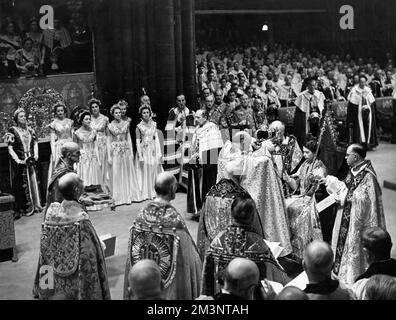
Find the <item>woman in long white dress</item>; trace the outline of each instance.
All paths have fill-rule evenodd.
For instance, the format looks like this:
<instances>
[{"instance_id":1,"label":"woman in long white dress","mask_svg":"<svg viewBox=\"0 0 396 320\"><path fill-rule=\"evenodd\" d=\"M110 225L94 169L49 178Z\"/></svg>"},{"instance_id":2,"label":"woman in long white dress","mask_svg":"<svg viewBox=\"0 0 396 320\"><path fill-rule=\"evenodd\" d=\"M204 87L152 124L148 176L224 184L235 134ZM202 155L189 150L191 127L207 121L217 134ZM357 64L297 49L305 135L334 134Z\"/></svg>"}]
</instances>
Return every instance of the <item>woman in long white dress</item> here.
<instances>
[{"instance_id":1,"label":"woman in long white dress","mask_svg":"<svg viewBox=\"0 0 396 320\"><path fill-rule=\"evenodd\" d=\"M157 174L163 171L161 163L162 154L159 139L157 132L157 126L156 122L152 120L152 109L147 105L143 105L138 109L142 120L136 127L136 145L137 149L136 166L139 183L142 191L142 197L144 200L149 199L153 199L156 195L154 188L154 185Z\"/></svg>"},{"instance_id":2,"label":"woman in long white dress","mask_svg":"<svg viewBox=\"0 0 396 320\"><path fill-rule=\"evenodd\" d=\"M96 139L97 134L95 130L91 128L91 115L89 111L85 111L80 115L79 124L82 126L74 132L74 138L75 142L79 144L80 150L80 160L77 166L77 173L82 180L83 180L84 186L97 185L101 184L102 180L101 173L101 165L99 161L99 154Z\"/></svg>"},{"instance_id":3,"label":"woman in long white dress","mask_svg":"<svg viewBox=\"0 0 396 320\"><path fill-rule=\"evenodd\" d=\"M54 120L49 124L50 132L50 140L51 154L49 166L48 177L48 183L51 179L52 173L60 157L61 149L65 142L73 141L73 121L66 116L66 105L59 103L53 106Z\"/></svg>"},{"instance_id":4,"label":"woman in long white dress","mask_svg":"<svg viewBox=\"0 0 396 320\"><path fill-rule=\"evenodd\" d=\"M134 159L131 139L129 131L129 122L121 120L121 111L120 106L116 104L111 109L111 114L115 119L109 124L107 129L108 143L108 158L110 178L110 187L115 205L129 204L134 201L141 201L142 199L140 189L138 182L136 170L134 166Z\"/></svg>"},{"instance_id":5,"label":"woman in long white dress","mask_svg":"<svg viewBox=\"0 0 396 320\"><path fill-rule=\"evenodd\" d=\"M109 182L108 166L107 155L108 157L107 144L107 138L106 133L107 127L109 123L109 118L101 113L100 112L100 108L101 104L100 100L92 99L87 103L91 113L91 128L96 131L96 141L99 154L99 160L101 171L101 179L100 184L103 186L108 186Z\"/></svg>"}]
</instances>

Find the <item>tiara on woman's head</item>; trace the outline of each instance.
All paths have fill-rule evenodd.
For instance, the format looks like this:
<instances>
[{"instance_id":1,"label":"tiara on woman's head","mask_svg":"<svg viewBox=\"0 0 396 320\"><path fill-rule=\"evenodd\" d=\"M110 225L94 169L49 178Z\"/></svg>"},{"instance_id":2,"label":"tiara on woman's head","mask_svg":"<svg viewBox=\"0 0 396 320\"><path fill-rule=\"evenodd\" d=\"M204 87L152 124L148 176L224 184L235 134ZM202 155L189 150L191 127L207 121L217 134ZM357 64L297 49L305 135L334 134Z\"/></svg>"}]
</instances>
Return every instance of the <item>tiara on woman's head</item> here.
<instances>
[{"instance_id":1,"label":"tiara on woman's head","mask_svg":"<svg viewBox=\"0 0 396 320\"><path fill-rule=\"evenodd\" d=\"M114 104L110 109L110 114L113 115L115 109L120 109L120 105L117 103L118 104Z\"/></svg>"},{"instance_id":2,"label":"tiara on woman's head","mask_svg":"<svg viewBox=\"0 0 396 320\"><path fill-rule=\"evenodd\" d=\"M25 109L21 107L20 107L16 109L14 113L14 118L15 118L20 114L18 113L25 112Z\"/></svg>"},{"instance_id":3,"label":"tiara on woman's head","mask_svg":"<svg viewBox=\"0 0 396 320\"><path fill-rule=\"evenodd\" d=\"M67 111L66 105L64 103L60 102L59 102L55 104L52 109L52 112L55 113L56 109L60 106L62 106L63 107L65 112Z\"/></svg>"},{"instance_id":4,"label":"tiara on woman's head","mask_svg":"<svg viewBox=\"0 0 396 320\"><path fill-rule=\"evenodd\" d=\"M89 107L94 103L98 104L98 106L101 106L101 101L95 98L91 98L88 102L88 105Z\"/></svg>"},{"instance_id":5,"label":"tiara on woman's head","mask_svg":"<svg viewBox=\"0 0 396 320\"><path fill-rule=\"evenodd\" d=\"M125 106L128 108L129 106L128 102L124 100L119 100L117 104L120 106L124 105Z\"/></svg>"},{"instance_id":6,"label":"tiara on woman's head","mask_svg":"<svg viewBox=\"0 0 396 320\"><path fill-rule=\"evenodd\" d=\"M142 111L144 109L149 109L149 110L152 115L152 110L150 106L145 104L140 106L138 111L140 115Z\"/></svg>"}]
</instances>

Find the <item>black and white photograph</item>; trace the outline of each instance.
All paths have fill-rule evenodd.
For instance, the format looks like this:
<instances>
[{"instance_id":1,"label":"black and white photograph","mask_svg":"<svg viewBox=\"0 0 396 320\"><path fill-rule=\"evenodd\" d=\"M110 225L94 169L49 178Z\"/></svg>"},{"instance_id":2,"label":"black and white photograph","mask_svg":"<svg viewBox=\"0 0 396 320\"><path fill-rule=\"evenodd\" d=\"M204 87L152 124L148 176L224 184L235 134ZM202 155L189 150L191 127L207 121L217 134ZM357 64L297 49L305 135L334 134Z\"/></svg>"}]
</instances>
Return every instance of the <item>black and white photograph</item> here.
<instances>
[{"instance_id":1,"label":"black and white photograph","mask_svg":"<svg viewBox=\"0 0 396 320\"><path fill-rule=\"evenodd\" d=\"M164 317L181 318L204 315L246 318L261 306L248 304L253 300L282 300L396 300L396 209L396 0L0 0L0 300L151 300L153 304L135 305L136 311L152 319Z\"/></svg>"}]
</instances>

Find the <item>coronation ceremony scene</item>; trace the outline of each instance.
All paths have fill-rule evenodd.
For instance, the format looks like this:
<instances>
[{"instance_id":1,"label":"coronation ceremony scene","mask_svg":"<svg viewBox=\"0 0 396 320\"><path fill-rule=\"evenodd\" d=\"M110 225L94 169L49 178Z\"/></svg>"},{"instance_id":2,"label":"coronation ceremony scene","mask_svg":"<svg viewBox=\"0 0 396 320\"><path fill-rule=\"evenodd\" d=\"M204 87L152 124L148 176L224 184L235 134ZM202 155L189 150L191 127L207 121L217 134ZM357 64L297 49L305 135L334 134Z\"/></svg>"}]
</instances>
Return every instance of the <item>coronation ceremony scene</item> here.
<instances>
[{"instance_id":1,"label":"coronation ceremony scene","mask_svg":"<svg viewBox=\"0 0 396 320\"><path fill-rule=\"evenodd\" d=\"M250 300L396 300L396 0L0 0L0 300L205 300L214 305L233 300L231 311L242 315Z\"/></svg>"}]
</instances>

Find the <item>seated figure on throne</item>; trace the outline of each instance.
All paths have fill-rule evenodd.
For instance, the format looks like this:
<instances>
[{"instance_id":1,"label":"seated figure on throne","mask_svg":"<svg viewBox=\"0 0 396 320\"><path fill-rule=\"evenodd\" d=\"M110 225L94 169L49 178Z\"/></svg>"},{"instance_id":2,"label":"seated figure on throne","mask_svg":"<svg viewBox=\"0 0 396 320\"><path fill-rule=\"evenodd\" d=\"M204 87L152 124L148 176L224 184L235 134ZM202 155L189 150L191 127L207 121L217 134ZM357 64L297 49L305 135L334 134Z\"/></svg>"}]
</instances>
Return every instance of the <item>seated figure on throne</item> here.
<instances>
[{"instance_id":1,"label":"seated figure on throne","mask_svg":"<svg viewBox=\"0 0 396 320\"><path fill-rule=\"evenodd\" d=\"M305 160L296 173L292 175L284 174L284 180L291 189L293 193L286 200L287 213L291 232L291 240L293 248L293 253L298 257L302 259L304 250L308 244L314 240L322 240L322 232L318 214L315 204L316 204L315 194L319 186L319 180L327 176L327 169L321 160L316 159L315 155L318 147L317 140L309 140L303 148L304 156Z\"/></svg>"},{"instance_id":2,"label":"seated figure on throne","mask_svg":"<svg viewBox=\"0 0 396 320\"><path fill-rule=\"evenodd\" d=\"M157 263L161 270L162 280L164 284L163 297L168 300L191 300L199 297L202 265L195 243L188 230L183 218L172 205L171 202L175 198L177 187L177 181L174 175L167 173L161 173L157 175L155 183L155 189L157 196L154 200L148 203L140 212L130 230L130 236L127 255L124 284L124 298L128 300L128 275L131 268L139 261L145 259L152 259Z\"/></svg>"},{"instance_id":3,"label":"seated figure on throne","mask_svg":"<svg viewBox=\"0 0 396 320\"><path fill-rule=\"evenodd\" d=\"M74 300L109 300L110 296L104 252L101 242L86 212L78 201L84 190L82 180L74 173L69 172L59 179L59 190L64 198L62 202L54 202L48 208L42 228L38 266L34 282L33 295L41 300L47 300L54 296L62 295ZM53 279L53 285L48 284L51 275Z\"/></svg>"}]
</instances>

